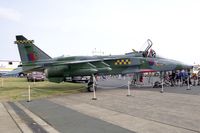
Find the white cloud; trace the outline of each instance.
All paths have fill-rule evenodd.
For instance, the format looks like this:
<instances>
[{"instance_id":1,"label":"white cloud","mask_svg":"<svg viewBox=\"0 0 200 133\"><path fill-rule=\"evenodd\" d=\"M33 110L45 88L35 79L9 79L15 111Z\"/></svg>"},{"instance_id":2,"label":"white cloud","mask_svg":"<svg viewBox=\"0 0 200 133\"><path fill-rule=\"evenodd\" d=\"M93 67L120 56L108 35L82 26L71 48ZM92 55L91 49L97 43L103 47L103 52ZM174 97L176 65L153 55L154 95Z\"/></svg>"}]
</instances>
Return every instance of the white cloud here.
<instances>
[{"instance_id":1,"label":"white cloud","mask_svg":"<svg viewBox=\"0 0 200 133\"><path fill-rule=\"evenodd\" d=\"M6 8L0 7L0 19L4 19L18 22L20 21L22 15L16 10L10 8Z\"/></svg>"}]
</instances>

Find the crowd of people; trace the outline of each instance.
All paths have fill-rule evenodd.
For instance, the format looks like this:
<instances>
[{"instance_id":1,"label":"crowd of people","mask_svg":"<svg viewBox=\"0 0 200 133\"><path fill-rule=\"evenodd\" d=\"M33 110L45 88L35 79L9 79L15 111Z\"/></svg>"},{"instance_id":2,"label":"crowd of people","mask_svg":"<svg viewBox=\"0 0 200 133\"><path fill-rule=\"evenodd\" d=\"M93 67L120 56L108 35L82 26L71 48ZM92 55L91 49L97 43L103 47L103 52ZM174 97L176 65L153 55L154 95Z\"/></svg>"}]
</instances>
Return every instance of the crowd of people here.
<instances>
[{"instance_id":1,"label":"crowd of people","mask_svg":"<svg viewBox=\"0 0 200 133\"><path fill-rule=\"evenodd\" d=\"M181 71L177 71L167 72L164 77L164 80L165 84L169 84L171 86L177 86L188 85L189 82L189 85L194 85L192 86L199 85L200 85L200 76L199 78L198 74L194 73L190 73L190 71L182 70Z\"/></svg>"}]
</instances>

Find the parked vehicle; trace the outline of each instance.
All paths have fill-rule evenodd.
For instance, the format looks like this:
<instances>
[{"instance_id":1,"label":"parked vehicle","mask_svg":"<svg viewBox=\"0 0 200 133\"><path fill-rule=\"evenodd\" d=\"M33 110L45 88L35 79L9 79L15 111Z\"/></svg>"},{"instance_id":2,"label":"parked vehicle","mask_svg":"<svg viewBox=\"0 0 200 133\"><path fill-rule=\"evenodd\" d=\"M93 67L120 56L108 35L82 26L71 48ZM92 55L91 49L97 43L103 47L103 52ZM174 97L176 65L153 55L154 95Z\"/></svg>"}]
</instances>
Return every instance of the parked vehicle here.
<instances>
[{"instance_id":1,"label":"parked vehicle","mask_svg":"<svg viewBox=\"0 0 200 133\"><path fill-rule=\"evenodd\" d=\"M31 82L36 81L44 81L45 77L43 72L34 72L27 74L27 80L28 82L33 81Z\"/></svg>"},{"instance_id":2,"label":"parked vehicle","mask_svg":"<svg viewBox=\"0 0 200 133\"><path fill-rule=\"evenodd\" d=\"M73 77L67 77L66 76L65 81L70 82L83 82L87 83L89 80L90 76L75 76Z\"/></svg>"}]
</instances>

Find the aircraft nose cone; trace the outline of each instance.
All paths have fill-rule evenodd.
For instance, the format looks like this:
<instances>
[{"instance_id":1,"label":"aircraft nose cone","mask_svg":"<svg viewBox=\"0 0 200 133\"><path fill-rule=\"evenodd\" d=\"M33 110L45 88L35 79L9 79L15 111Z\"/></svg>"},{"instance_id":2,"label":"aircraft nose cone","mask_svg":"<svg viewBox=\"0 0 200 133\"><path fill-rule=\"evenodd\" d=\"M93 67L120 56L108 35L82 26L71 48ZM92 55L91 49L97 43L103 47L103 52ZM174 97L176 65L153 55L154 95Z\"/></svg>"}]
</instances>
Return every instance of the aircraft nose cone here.
<instances>
[{"instance_id":1,"label":"aircraft nose cone","mask_svg":"<svg viewBox=\"0 0 200 133\"><path fill-rule=\"evenodd\" d=\"M186 69L184 70L188 69L192 69L194 67L191 65L186 64L182 63L179 63L176 68L177 69Z\"/></svg>"},{"instance_id":2,"label":"aircraft nose cone","mask_svg":"<svg viewBox=\"0 0 200 133\"><path fill-rule=\"evenodd\" d=\"M191 65L187 65L188 69L193 69L193 66Z\"/></svg>"}]
</instances>

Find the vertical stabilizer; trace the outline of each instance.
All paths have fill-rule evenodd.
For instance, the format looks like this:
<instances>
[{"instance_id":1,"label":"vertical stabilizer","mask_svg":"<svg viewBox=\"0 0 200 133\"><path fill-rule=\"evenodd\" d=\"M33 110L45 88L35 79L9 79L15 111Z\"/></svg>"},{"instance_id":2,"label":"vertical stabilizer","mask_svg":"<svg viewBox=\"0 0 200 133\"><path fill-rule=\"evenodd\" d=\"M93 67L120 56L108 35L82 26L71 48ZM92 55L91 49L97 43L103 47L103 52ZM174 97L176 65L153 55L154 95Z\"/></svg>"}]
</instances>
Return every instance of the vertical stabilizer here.
<instances>
[{"instance_id":1,"label":"vertical stabilizer","mask_svg":"<svg viewBox=\"0 0 200 133\"><path fill-rule=\"evenodd\" d=\"M28 63L32 63L42 60L47 60L52 58L44 52L39 48L33 44L35 42L32 40L27 40L24 36L20 35L18 35L16 36L16 40L15 42L18 46L18 51L19 49L20 57L23 65L24 64Z\"/></svg>"}]
</instances>

